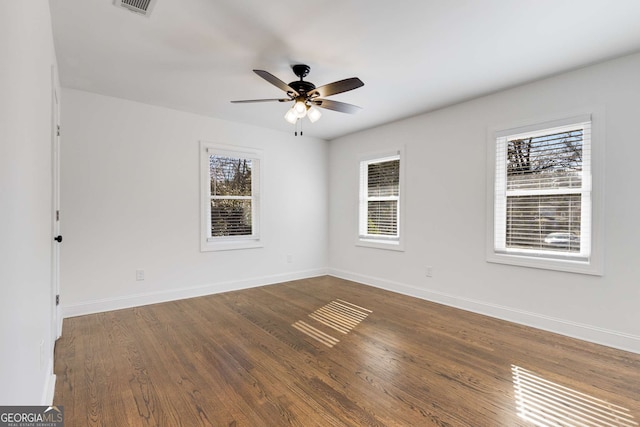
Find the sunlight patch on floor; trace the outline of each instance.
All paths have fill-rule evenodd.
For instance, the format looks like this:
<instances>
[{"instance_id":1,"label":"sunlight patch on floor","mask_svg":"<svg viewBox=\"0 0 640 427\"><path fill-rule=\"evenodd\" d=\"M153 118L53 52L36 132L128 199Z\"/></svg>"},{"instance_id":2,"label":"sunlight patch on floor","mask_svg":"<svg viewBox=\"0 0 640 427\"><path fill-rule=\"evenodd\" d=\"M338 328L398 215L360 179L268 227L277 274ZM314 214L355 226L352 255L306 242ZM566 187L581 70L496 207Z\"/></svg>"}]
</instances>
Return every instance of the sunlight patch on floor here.
<instances>
[{"instance_id":1,"label":"sunlight patch on floor","mask_svg":"<svg viewBox=\"0 0 640 427\"><path fill-rule=\"evenodd\" d=\"M345 335L366 318L373 311L357 305L340 299L336 299L308 315L312 319ZM295 328L309 336L326 345L332 347L340 341L301 320L300 320L291 325Z\"/></svg>"},{"instance_id":2,"label":"sunlight patch on floor","mask_svg":"<svg viewBox=\"0 0 640 427\"><path fill-rule=\"evenodd\" d=\"M300 331L322 343L328 346L328 347L332 347L339 342L339 340L317 329L303 321L300 320L291 325Z\"/></svg>"},{"instance_id":3,"label":"sunlight patch on floor","mask_svg":"<svg viewBox=\"0 0 640 427\"><path fill-rule=\"evenodd\" d=\"M339 299L333 301L311 313L309 317L344 334L348 333L352 329L368 316L373 311Z\"/></svg>"},{"instance_id":4,"label":"sunlight patch on floor","mask_svg":"<svg viewBox=\"0 0 640 427\"><path fill-rule=\"evenodd\" d=\"M628 409L608 402L547 380L536 374L518 366L512 365L512 375L518 414L522 419L532 422L537 426L544 427L574 426L579 427L627 427L638 426Z\"/></svg>"}]
</instances>

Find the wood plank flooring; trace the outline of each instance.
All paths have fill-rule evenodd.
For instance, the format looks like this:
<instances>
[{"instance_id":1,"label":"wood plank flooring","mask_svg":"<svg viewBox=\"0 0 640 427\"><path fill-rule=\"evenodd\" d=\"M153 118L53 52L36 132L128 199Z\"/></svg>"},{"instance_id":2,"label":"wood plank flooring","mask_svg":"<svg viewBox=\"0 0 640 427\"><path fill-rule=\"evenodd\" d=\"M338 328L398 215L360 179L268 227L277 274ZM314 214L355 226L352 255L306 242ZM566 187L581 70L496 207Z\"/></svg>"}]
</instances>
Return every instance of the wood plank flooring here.
<instances>
[{"instance_id":1,"label":"wood plank flooring","mask_svg":"<svg viewBox=\"0 0 640 427\"><path fill-rule=\"evenodd\" d=\"M112 312L65 319L62 338L57 342L55 368L57 379L54 404L64 406L66 426L474 426L637 426L640 421L640 355L604 347L331 277L322 277ZM329 337L331 346L294 325L299 321ZM359 315L349 311L350 303L358 307ZM347 325L342 332L334 326Z\"/></svg>"}]
</instances>

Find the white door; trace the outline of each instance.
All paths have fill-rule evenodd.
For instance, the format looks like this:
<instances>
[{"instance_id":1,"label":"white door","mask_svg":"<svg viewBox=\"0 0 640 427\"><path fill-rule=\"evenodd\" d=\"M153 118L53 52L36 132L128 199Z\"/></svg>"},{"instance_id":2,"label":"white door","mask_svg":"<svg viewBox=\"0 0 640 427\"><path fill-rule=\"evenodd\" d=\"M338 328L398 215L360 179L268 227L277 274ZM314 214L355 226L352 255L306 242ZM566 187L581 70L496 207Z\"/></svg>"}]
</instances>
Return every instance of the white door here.
<instances>
[{"instance_id":1,"label":"white door","mask_svg":"<svg viewBox=\"0 0 640 427\"><path fill-rule=\"evenodd\" d=\"M53 240L52 261L52 303L54 304L52 324L52 333L54 341L61 336L62 330L62 316L60 307L60 249L62 238L60 224L60 137L59 110L59 102L57 90L55 84L55 79L53 79L52 108L52 126L53 130L52 141L52 179L53 183L52 196L53 200L52 207Z\"/></svg>"}]
</instances>

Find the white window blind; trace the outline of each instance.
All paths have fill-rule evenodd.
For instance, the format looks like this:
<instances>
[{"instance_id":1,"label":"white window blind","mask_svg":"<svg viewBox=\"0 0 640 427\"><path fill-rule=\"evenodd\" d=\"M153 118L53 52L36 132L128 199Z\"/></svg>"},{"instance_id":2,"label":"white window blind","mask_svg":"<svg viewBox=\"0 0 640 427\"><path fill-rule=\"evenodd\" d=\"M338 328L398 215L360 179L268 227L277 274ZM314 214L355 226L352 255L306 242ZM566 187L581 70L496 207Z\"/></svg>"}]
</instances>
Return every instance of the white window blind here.
<instances>
[{"instance_id":1,"label":"white window blind","mask_svg":"<svg viewBox=\"0 0 640 427\"><path fill-rule=\"evenodd\" d=\"M538 257L584 261L588 260L591 252L591 122L588 116L565 120L550 127L511 130L498 133L496 140L496 158L494 212L494 246L496 253L517 254Z\"/></svg>"},{"instance_id":2,"label":"white window blind","mask_svg":"<svg viewBox=\"0 0 640 427\"><path fill-rule=\"evenodd\" d=\"M399 240L400 234L400 154L380 158L362 161L360 165L360 208L359 235L361 239L371 239L391 242Z\"/></svg>"}]
</instances>

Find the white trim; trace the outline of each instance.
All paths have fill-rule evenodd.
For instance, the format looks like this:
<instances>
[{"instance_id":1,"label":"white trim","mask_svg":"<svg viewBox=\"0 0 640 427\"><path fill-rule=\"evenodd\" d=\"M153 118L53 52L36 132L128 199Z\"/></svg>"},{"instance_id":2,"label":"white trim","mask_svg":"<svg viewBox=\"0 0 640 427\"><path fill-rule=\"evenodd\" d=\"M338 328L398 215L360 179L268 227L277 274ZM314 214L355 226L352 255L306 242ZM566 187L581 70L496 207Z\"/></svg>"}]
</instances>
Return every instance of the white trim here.
<instances>
[{"instance_id":1,"label":"white trim","mask_svg":"<svg viewBox=\"0 0 640 427\"><path fill-rule=\"evenodd\" d=\"M589 122L593 119L591 113L583 113L583 114L568 116L558 116L561 118L549 118L539 121L533 121L529 120L525 122L526 124L513 125L513 124L504 128L500 127L495 133L495 138L508 137L506 136L515 137L519 135L527 136L530 134L538 132L547 129L567 127L573 127L574 124L579 123Z\"/></svg>"},{"instance_id":2,"label":"white trim","mask_svg":"<svg viewBox=\"0 0 640 427\"><path fill-rule=\"evenodd\" d=\"M213 142L207 141L200 141L202 147L206 148L206 153L212 153L224 156L233 157L237 156L240 154L250 157L260 153L262 150L254 148L241 146L237 146L224 144L218 144Z\"/></svg>"},{"instance_id":3,"label":"white trim","mask_svg":"<svg viewBox=\"0 0 640 427\"><path fill-rule=\"evenodd\" d=\"M411 285L337 269L329 268L328 275L344 279L433 302L483 315L535 328L590 342L622 350L640 354L640 336L630 334L586 324L540 314L454 295Z\"/></svg>"},{"instance_id":4,"label":"white trim","mask_svg":"<svg viewBox=\"0 0 640 427\"><path fill-rule=\"evenodd\" d=\"M231 241L209 241L201 247L201 252L226 251L231 250L252 249L265 247L262 241L257 239L252 239L248 238L246 239L238 239Z\"/></svg>"},{"instance_id":5,"label":"white trim","mask_svg":"<svg viewBox=\"0 0 640 427\"><path fill-rule=\"evenodd\" d=\"M57 378L55 374L49 374L46 378L41 399L41 405L49 406L53 404L54 395L55 391L56 380ZM50 358L48 364L46 372L53 372L53 360L54 359Z\"/></svg>"},{"instance_id":6,"label":"white trim","mask_svg":"<svg viewBox=\"0 0 640 427\"><path fill-rule=\"evenodd\" d=\"M51 110L51 170L52 176L51 233L52 233L50 241L52 245L51 264L51 291L52 317L52 338L51 353L53 353L53 348L55 341L62 335L62 314L59 305L56 304L56 296L61 295L60 282L60 269L61 243L53 240L56 236L61 235L61 223L60 218L61 206L60 189L61 167L60 163L61 151L61 139L59 133L61 121L60 118L60 92L57 82L59 81L56 66L52 64L51 67Z\"/></svg>"},{"instance_id":7,"label":"white trim","mask_svg":"<svg viewBox=\"0 0 640 427\"><path fill-rule=\"evenodd\" d=\"M397 240L390 240L390 241L370 239L359 237L356 241L355 245L361 247L373 248L378 249L398 251L404 251L404 246Z\"/></svg>"},{"instance_id":8,"label":"white trim","mask_svg":"<svg viewBox=\"0 0 640 427\"><path fill-rule=\"evenodd\" d=\"M135 307L208 295L237 290L245 289L296 280L326 275L327 269L322 268L251 278L242 280L208 284L186 288L177 288L163 291L85 301L77 304L63 305L62 311L65 318Z\"/></svg>"}]
</instances>

